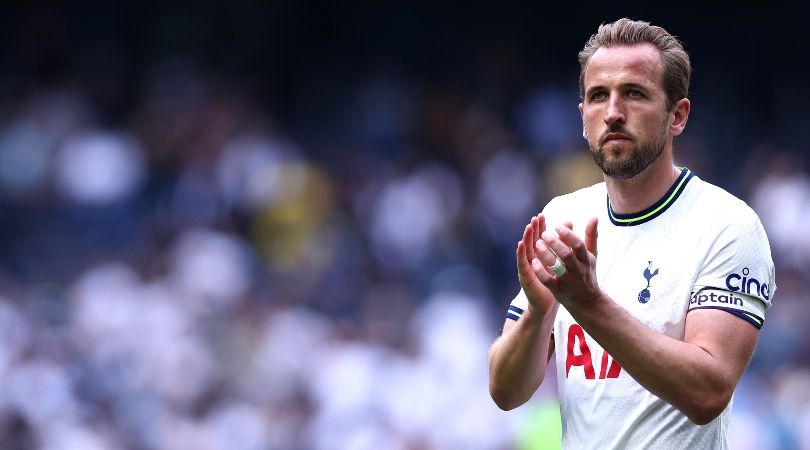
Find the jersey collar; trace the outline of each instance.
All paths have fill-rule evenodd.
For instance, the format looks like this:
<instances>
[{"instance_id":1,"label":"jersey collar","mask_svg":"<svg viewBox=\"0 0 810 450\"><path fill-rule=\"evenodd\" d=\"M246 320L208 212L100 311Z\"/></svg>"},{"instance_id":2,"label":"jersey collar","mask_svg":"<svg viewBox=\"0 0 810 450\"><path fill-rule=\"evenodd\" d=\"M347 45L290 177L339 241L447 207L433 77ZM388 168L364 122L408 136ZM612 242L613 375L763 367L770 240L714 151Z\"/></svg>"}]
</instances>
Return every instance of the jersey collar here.
<instances>
[{"instance_id":1,"label":"jersey collar","mask_svg":"<svg viewBox=\"0 0 810 450\"><path fill-rule=\"evenodd\" d=\"M642 224L652 220L660 215L671 206L684 190L688 182L694 175L688 168L684 167L670 189L664 195L664 196L651 206L641 212L629 214L619 214L614 212L611 206L609 196L607 202L608 215L612 223L617 226L633 226Z\"/></svg>"}]
</instances>

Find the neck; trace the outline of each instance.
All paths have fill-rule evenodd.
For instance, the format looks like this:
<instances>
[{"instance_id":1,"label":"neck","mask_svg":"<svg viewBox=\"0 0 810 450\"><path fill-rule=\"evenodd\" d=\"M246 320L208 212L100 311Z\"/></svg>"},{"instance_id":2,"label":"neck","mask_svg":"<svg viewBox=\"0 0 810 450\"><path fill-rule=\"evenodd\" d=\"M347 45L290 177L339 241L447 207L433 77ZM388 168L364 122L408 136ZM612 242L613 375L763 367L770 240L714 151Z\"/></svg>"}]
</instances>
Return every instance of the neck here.
<instances>
[{"instance_id":1,"label":"neck","mask_svg":"<svg viewBox=\"0 0 810 450\"><path fill-rule=\"evenodd\" d=\"M676 180L680 172L674 165L672 158L665 154L639 174L629 179L617 179L605 177L606 186L612 209L619 214L632 214L643 210L651 206L665 194Z\"/></svg>"}]
</instances>

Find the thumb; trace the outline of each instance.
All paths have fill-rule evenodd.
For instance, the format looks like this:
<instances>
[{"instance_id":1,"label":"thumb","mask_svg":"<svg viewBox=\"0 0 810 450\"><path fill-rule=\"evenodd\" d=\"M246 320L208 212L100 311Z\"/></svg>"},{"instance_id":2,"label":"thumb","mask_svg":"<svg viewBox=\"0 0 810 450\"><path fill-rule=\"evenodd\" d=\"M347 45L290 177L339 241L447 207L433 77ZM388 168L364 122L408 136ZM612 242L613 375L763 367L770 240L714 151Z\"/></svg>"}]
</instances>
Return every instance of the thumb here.
<instances>
[{"instance_id":1,"label":"thumb","mask_svg":"<svg viewBox=\"0 0 810 450\"><path fill-rule=\"evenodd\" d=\"M598 217L593 217L588 220L585 229L585 244L587 249L595 256L597 255L597 242L598 232L597 228L598 222Z\"/></svg>"}]
</instances>

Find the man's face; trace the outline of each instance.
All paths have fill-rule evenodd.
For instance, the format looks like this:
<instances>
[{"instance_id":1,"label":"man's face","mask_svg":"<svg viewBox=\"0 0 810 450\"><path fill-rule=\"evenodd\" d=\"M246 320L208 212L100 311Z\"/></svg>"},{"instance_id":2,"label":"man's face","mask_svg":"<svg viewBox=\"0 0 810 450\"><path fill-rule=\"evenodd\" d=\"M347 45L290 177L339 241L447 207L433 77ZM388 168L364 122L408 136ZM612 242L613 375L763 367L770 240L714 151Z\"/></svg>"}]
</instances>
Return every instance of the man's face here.
<instances>
[{"instance_id":1,"label":"man's face","mask_svg":"<svg viewBox=\"0 0 810 450\"><path fill-rule=\"evenodd\" d=\"M659 51L651 45L643 44L630 47L599 48L591 58L584 75L584 100L579 106L583 118L584 136L588 141L592 156L605 175L619 179L633 178L654 162L664 153L671 138L672 115L666 110L666 94L663 88L663 66Z\"/></svg>"}]
</instances>

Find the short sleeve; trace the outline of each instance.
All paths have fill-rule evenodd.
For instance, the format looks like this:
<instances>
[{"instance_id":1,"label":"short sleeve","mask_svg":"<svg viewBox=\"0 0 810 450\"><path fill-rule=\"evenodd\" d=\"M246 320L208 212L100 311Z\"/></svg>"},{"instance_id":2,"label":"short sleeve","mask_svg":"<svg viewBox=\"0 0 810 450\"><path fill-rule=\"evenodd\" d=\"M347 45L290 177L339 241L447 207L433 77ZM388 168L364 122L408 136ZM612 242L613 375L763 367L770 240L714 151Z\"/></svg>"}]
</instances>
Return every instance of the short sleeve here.
<instances>
[{"instance_id":1,"label":"short sleeve","mask_svg":"<svg viewBox=\"0 0 810 450\"><path fill-rule=\"evenodd\" d=\"M776 288L775 273L768 240L763 227L755 213L747 205L742 204L726 208L706 231L709 241L708 250L694 282L690 299L689 311L697 309L723 309L750 322L759 328L764 321L764 312L770 305Z\"/></svg>"},{"instance_id":2,"label":"short sleeve","mask_svg":"<svg viewBox=\"0 0 810 450\"><path fill-rule=\"evenodd\" d=\"M519 320L522 316L524 312L528 307L528 300L522 288L511 302L509 306L506 314L506 318L514 320Z\"/></svg>"}]
</instances>

